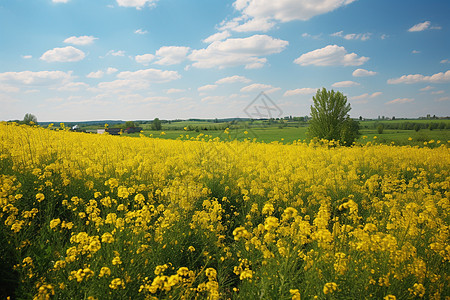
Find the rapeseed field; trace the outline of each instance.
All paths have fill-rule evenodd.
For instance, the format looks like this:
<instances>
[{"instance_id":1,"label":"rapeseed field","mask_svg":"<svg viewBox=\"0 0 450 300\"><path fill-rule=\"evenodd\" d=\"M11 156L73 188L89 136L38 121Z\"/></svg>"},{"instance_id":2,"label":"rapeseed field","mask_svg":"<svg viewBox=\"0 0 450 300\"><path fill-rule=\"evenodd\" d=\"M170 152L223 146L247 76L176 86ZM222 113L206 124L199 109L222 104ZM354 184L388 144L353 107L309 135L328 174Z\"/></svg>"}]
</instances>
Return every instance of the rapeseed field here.
<instances>
[{"instance_id":1,"label":"rapeseed field","mask_svg":"<svg viewBox=\"0 0 450 300\"><path fill-rule=\"evenodd\" d=\"M181 140L170 140L146 137L137 138L67 132L62 126L56 130L2 123L0 127L0 252L2 295L17 299L420 299L450 299L450 153L447 142L433 141L434 148L385 145L373 143L343 147L326 141L296 142L291 144L224 141L203 135Z\"/></svg>"}]
</instances>

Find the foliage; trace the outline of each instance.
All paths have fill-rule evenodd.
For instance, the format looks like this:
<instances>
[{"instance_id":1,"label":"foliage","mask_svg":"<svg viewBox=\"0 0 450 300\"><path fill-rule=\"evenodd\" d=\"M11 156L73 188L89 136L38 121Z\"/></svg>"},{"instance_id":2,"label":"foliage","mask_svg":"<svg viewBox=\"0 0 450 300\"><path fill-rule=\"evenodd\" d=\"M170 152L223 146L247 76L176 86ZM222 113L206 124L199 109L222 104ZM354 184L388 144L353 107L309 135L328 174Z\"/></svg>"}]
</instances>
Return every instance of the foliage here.
<instances>
[{"instance_id":1,"label":"foliage","mask_svg":"<svg viewBox=\"0 0 450 300\"><path fill-rule=\"evenodd\" d=\"M324 88L322 90L318 90L316 94L313 98L314 105L311 106L311 117L309 129L309 135L320 139L335 140L341 140L342 143L346 145L351 145L359 134L358 130L354 131L358 127L354 125L355 121L351 122L349 119L348 114L351 109L350 105L347 101L347 97L340 92L335 92L334 90L328 91ZM342 138L346 138L343 141Z\"/></svg>"},{"instance_id":2,"label":"foliage","mask_svg":"<svg viewBox=\"0 0 450 300\"><path fill-rule=\"evenodd\" d=\"M385 125L381 124L377 126L377 132L378 134L382 134L384 130L384 126Z\"/></svg>"},{"instance_id":3,"label":"foliage","mask_svg":"<svg viewBox=\"0 0 450 300\"><path fill-rule=\"evenodd\" d=\"M0 238L2 242L0 284L11 288L7 294L0 288L0 298L25 299L211 299L356 299L442 299L450 294L448 279L450 273L449 202L450 153L447 144L434 148L402 147L372 144L349 147L328 147L332 142L282 144L278 143L226 142L201 135L193 140L165 140L157 138L138 138L85 134L0 123Z\"/></svg>"},{"instance_id":4,"label":"foliage","mask_svg":"<svg viewBox=\"0 0 450 300\"><path fill-rule=\"evenodd\" d=\"M160 122L159 118L155 118L152 123L151 126L152 130L156 130L158 131L162 129L161 120Z\"/></svg>"},{"instance_id":5,"label":"foliage","mask_svg":"<svg viewBox=\"0 0 450 300\"><path fill-rule=\"evenodd\" d=\"M126 121L125 124L125 128L123 129L131 128L135 128L136 126L135 122L133 121Z\"/></svg>"},{"instance_id":6,"label":"foliage","mask_svg":"<svg viewBox=\"0 0 450 300\"><path fill-rule=\"evenodd\" d=\"M30 113L26 113L23 120L23 123L28 125L37 124L37 117L34 115Z\"/></svg>"}]
</instances>

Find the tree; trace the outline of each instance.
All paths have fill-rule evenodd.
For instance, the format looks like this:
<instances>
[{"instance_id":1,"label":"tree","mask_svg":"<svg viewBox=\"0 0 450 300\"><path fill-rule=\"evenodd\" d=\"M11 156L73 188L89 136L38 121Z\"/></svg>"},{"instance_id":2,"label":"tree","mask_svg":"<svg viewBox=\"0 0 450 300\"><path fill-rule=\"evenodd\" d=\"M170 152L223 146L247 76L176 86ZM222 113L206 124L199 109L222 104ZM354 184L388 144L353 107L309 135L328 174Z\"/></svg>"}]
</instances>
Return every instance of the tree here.
<instances>
[{"instance_id":1,"label":"tree","mask_svg":"<svg viewBox=\"0 0 450 300\"><path fill-rule=\"evenodd\" d=\"M135 125L134 121L126 121L125 124L125 129L130 128L134 128L136 127L136 123Z\"/></svg>"},{"instance_id":2,"label":"tree","mask_svg":"<svg viewBox=\"0 0 450 300\"><path fill-rule=\"evenodd\" d=\"M324 88L322 90L318 90L316 94L313 98L314 105L311 106L311 119L308 134L312 137L316 137L321 139L334 140L340 140L343 145L351 145L358 136L359 134L359 123L351 119L348 114L351 109L350 105L347 101L347 97L340 92L335 92L334 90L328 91Z\"/></svg>"},{"instance_id":3,"label":"tree","mask_svg":"<svg viewBox=\"0 0 450 300\"><path fill-rule=\"evenodd\" d=\"M30 125L35 124L37 124L37 117L34 115L30 113L26 113L23 120L24 124Z\"/></svg>"},{"instance_id":4,"label":"tree","mask_svg":"<svg viewBox=\"0 0 450 300\"><path fill-rule=\"evenodd\" d=\"M159 118L155 118L152 123L151 128L152 126L152 130L158 130L158 131L162 129L161 120L160 122Z\"/></svg>"}]
</instances>

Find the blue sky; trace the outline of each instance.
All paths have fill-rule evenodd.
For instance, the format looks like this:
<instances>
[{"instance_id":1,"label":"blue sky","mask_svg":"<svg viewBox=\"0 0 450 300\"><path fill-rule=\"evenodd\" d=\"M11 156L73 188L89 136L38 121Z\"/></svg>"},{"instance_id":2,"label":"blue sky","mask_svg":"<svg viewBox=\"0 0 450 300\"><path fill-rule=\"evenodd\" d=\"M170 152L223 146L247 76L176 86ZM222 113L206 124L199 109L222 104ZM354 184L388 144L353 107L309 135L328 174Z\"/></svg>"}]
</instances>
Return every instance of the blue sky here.
<instances>
[{"instance_id":1,"label":"blue sky","mask_svg":"<svg viewBox=\"0 0 450 300\"><path fill-rule=\"evenodd\" d=\"M0 0L0 120L22 119L26 112L35 114L39 121L71 121L113 119L129 120L152 119L247 117L244 110L261 91L265 92L282 111L282 116L309 116L312 97L319 88L339 90L347 96L352 108L351 117L375 118L379 116L412 118L427 115L450 116L450 2L446 0L409 1L365 0L240 0L233 1L211 0L191 1L169 0Z\"/></svg>"}]
</instances>

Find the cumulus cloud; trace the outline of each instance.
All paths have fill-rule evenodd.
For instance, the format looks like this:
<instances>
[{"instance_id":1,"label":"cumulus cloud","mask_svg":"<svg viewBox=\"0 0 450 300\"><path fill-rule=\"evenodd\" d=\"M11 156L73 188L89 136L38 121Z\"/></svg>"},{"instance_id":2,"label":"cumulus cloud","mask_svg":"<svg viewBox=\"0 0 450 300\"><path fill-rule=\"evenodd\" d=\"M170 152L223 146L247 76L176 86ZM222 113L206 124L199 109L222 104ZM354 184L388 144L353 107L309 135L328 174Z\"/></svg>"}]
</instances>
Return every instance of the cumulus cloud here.
<instances>
[{"instance_id":1,"label":"cumulus cloud","mask_svg":"<svg viewBox=\"0 0 450 300\"><path fill-rule=\"evenodd\" d=\"M308 95L316 93L318 89L314 88L298 88L300 89L288 90L286 91L283 96L285 97L297 95Z\"/></svg>"},{"instance_id":2,"label":"cumulus cloud","mask_svg":"<svg viewBox=\"0 0 450 300\"><path fill-rule=\"evenodd\" d=\"M381 93L383 92L375 92L371 94L367 93L357 96L350 97L351 100L359 100L373 98L377 97L383 94Z\"/></svg>"},{"instance_id":3,"label":"cumulus cloud","mask_svg":"<svg viewBox=\"0 0 450 300\"><path fill-rule=\"evenodd\" d=\"M138 34L142 34L140 35L144 34L146 34L149 32L147 30L139 29L138 29L133 33Z\"/></svg>"},{"instance_id":4,"label":"cumulus cloud","mask_svg":"<svg viewBox=\"0 0 450 300\"><path fill-rule=\"evenodd\" d=\"M72 72L54 71L41 71L37 72L29 71L23 71L21 72L10 72L0 73L0 82L2 83L14 85L44 86L49 86L63 84L72 80Z\"/></svg>"},{"instance_id":5,"label":"cumulus cloud","mask_svg":"<svg viewBox=\"0 0 450 300\"><path fill-rule=\"evenodd\" d=\"M139 55L135 56L135 61L139 63L144 65L148 65L153 59L154 61L155 56L152 54L142 54L144 55Z\"/></svg>"},{"instance_id":6,"label":"cumulus cloud","mask_svg":"<svg viewBox=\"0 0 450 300\"><path fill-rule=\"evenodd\" d=\"M261 67L266 63L267 59L261 56L282 52L288 44L288 42L280 39L275 39L266 35L254 35L246 38L234 38L221 41L216 41L212 43L205 49L195 50L189 55L189 60L194 61L193 66L197 68L213 68L215 67L222 68L243 65L247 68L256 68Z\"/></svg>"},{"instance_id":7,"label":"cumulus cloud","mask_svg":"<svg viewBox=\"0 0 450 300\"><path fill-rule=\"evenodd\" d=\"M170 89L169 89L165 92L168 94L179 93L187 91L184 89L180 89L172 88Z\"/></svg>"},{"instance_id":8,"label":"cumulus cloud","mask_svg":"<svg viewBox=\"0 0 450 300\"><path fill-rule=\"evenodd\" d=\"M231 29L235 31L266 31L274 27L277 22L288 22L296 20L308 20L314 16L330 12L338 8L350 4L356 0L305 0L301 1L295 0L279 0L275 1L269 0L236 0L233 5L235 9L241 12L241 16L230 21L224 21L221 27Z\"/></svg>"},{"instance_id":9,"label":"cumulus cloud","mask_svg":"<svg viewBox=\"0 0 450 300\"><path fill-rule=\"evenodd\" d=\"M446 96L436 99L437 102L449 101L450 99L450 97L449 96Z\"/></svg>"},{"instance_id":10,"label":"cumulus cloud","mask_svg":"<svg viewBox=\"0 0 450 300\"><path fill-rule=\"evenodd\" d=\"M76 62L81 60L85 58L85 53L82 51L72 46L66 46L68 47L60 48L55 48L47 51L39 58L47 62Z\"/></svg>"},{"instance_id":11,"label":"cumulus cloud","mask_svg":"<svg viewBox=\"0 0 450 300\"><path fill-rule=\"evenodd\" d=\"M349 87L361 85L359 83L352 81L340 81L342 82L337 82L331 85L334 87Z\"/></svg>"},{"instance_id":12,"label":"cumulus cloud","mask_svg":"<svg viewBox=\"0 0 450 300\"><path fill-rule=\"evenodd\" d=\"M173 71L154 69L143 69L145 70L140 70L132 72L130 71L120 72L117 76L117 78L129 80L134 80L150 82L156 83L160 83L172 81L181 78L181 77L177 71Z\"/></svg>"},{"instance_id":13,"label":"cumulus cloud","mask_svg":"<svg viewBox=\"0 0 450 300\"><path fill-rule=\"evenodd\" d=\"M246 92L263 91L267 93L271 93L281 89L279 88L273 87L272 85L256 83L249 85L244 87L239 90L242 92Z\"/></svg>"},{"instance_id":14,"label":"cumulus cloud","mask_svg":"<svg viewBox=\"0 0 450 300\"><path fill-rule=\"evenodd\" d=\"M98 79L103 77L104 73L102 70L99 70L95 72L91 72L85 76L88 78L93 78Z\"/></svg>"},{"instance_id":15,"label":"cumulus cloud","mask_svg":"<svg viewBox=\"0 0 450 300\"><path fill-rule=\"evenodd\" d=\"M370 59L367 57L358 57L358 55L354 53L347 53L347 50L343 47L335 45L329 45L323 48L314 50L310 52L301 55L301 56L294 60L294 63L304 66L308 65L325 66L336 66L340 65L345 66L358 66L363 64Z\"/></svg>"},{"instance_id":16,"label":"cumulus cloud","mask_svg":"<svg viewBox=\"0 0 450 300\"><path fill-rule=\"evenodd\" d=\"M371 33L361 33L355 34L357 33L344 34L343 31L340 31L332 34L330 36L341 37L347 40L358 40L365 41L369 39L370 39Z\"/></svg>"},{"instance_id":17,"label":"cumulus cloud","mask_svg":"<svg viewBox=\"0 0 450 300\"><path fill-rule=\"evenodd\" d=\"M91 36L82 36L76 37L75 35L64 40L64 43L76 45L88 45L93 43L98 38Z\"/></svg>"},{"instance_id":18,"label":"cumulus cloud","mask_svg":"<svg viewBox=\"0 0 450 300\"><path fill-rule=\"evenodd\" d=\"M107 55L118 56L125 56L125 51L121 50L116 51L114 50L110 50L107 54Z\"/></svg>"},{"instance_id":19,"label":"cumulus cloud","mask_svg":"<svg viewBox=\"0 0 450 300\"><path fill-rule=\"evenodd\" d=\"M398 78L388 79L387 83L390 84L398 84L405 83L403 84L425 83L441 83L450 82L450 70L449 70L444 73L442 72L429 76L426 76L419 74L404 75Z\"/></svg>"},{"instance_id":20,"label":"cumulus cloud","mask_svg":"<svg viewBox=\"0 0 450 300\"><path fill-rule=\"evenodd\" d=\"M435 88L431 86L426 86L425 88L421 88L420 91L427 91Z\"/></svg>"},{"instance_id":21,"label":"cumulus cloud","mask_svg":"<svg viewBox=\"0 0 450 300\"><path fill-rule=\"evenodd\" d=\"M62 91L73 92L81 91L80 90L89 88L89 85L85 83L81 82L69 82L64 85L55 89L58 91Z\"/></svg>"},{"instance_id":22,"label":"cumulus cloud","mask_svg":"<svg viewBox=\"0 0 450 300\"><path fill-rule=\"evenodd\" d=\"M415 100L412 98L398 98L396 99L395 99L386 103L387 105L394 104L402 104L412 102Z\"/></svg>"},{"instance_id":23,"label":"cumulus cloud","mask_svg":"<svg viewBox=\"0 0 450 300\"><path fill-rule=\"evenodd\" d=\"M419 23L415 25L408 29L409 32L418 32L423 31L429 29L441 29L441 27L439 26L431 26L431 22L429 21L424 21L426 22Z\"/></svg>"},{"instance_id":24,"label":"cumulus cloud","mask_svg":"<svg viewBox=\"0 0 450 300\"><path fill-rule=\"evenodd\" d=\"M117 0L117 4L122 7L134 7L139 10L146 6L150 7L155 6L155 4L156 0Z\"/></svg>"},{"instance_id":25,"label":"cumulus cloud","mask_svg":"<svg viewBox=\"0 0 450 300\"><path fill-rule=\"evenodd\" d=\"M201 92L210 91L214 90L219 86L215 85L206 85L199 87L197 90Z\"/></svg>"},{"instance_id":26,"label":"cumulus cloud","mask_svg":"<svg viewBox=\"0 0 450 300\"><path fill-rule=\"evenodd\" d=\"M227 31L222 31L217 33L216 33L203 40L204 43L211 43L216 41L220 41L226 39L232 35Z\"/></svg>"},{"instance_id":27,"label":"cumulus cloud","mask_svg":"<svg viewBox=\"0 0 450 300\"><path fill-rule=\"evenodd\" d=\"M377 72L365 70L366 69L357 69L351 74L355 77L362 77L373 76L377 74Z\"/></svg>"},{"instance_id":28,"label":"cumulus cloud","mask_svg":"<svg viewBox=\"0 0 450 300\"><path fill-rule=\"evenodd\" d=\"M155 62L155 64L162 65L172 65L180 63L186 59L187 53L188 53L190 49L189 47L171 46L164 46L159 49L155 53L159 60Z\"/></svg>"},{"instance_id":29,"label":"cumulus cloud","mask_svg":"<svg viewBox=\"0 0 450 300\"><path fill-rule=\"evenodd\" d=\"M252 81L251 80L243 76L235 75L233 76L227 77L220 79L215 82L217 84L228 84L240 82L244 83L248 83Z\"/></svg>"},{"instance_id":30,"label":"cumulus cloud","mask_svg":"<svg viewBox=\"0 0 450 300\"><path fill-rule=\"evenodd\" d=\"M99 71L92 72L85 76L88 78L94 78L98 79L103 77L105 73L108 75L110 75L118 71L118 69L110 67L108 68L107 68L106 72L105 72L101 70L97 70Z\"/></svg>"}]
</instances>

